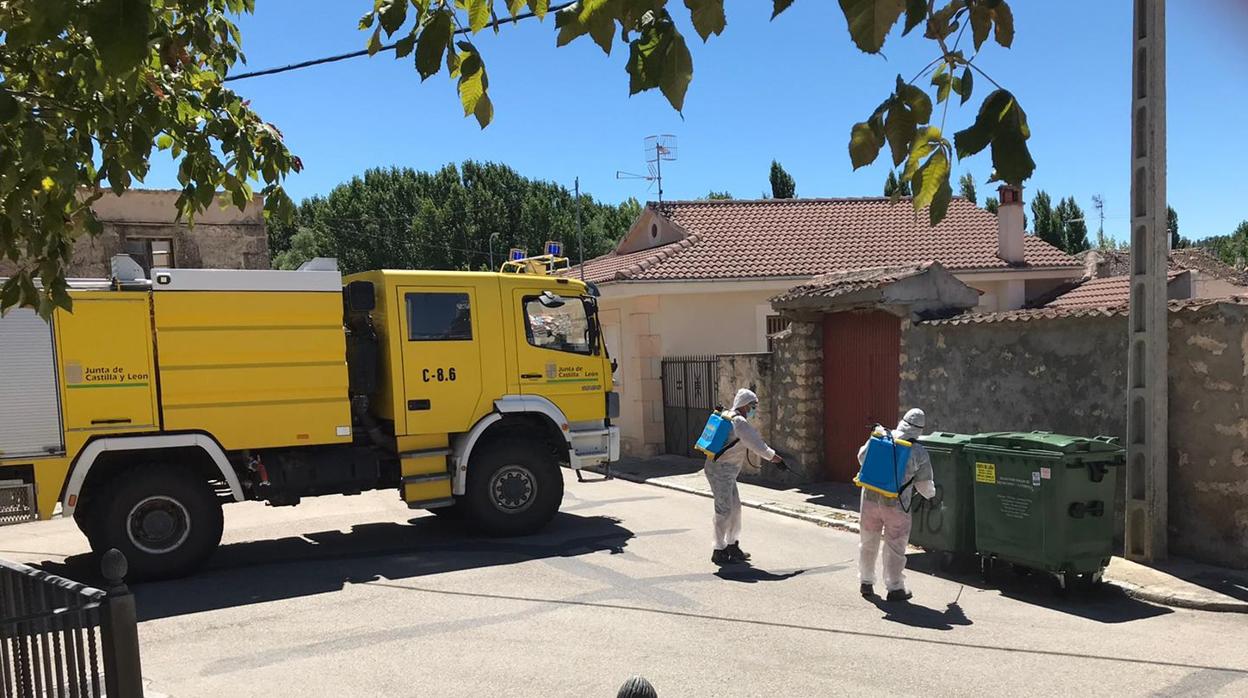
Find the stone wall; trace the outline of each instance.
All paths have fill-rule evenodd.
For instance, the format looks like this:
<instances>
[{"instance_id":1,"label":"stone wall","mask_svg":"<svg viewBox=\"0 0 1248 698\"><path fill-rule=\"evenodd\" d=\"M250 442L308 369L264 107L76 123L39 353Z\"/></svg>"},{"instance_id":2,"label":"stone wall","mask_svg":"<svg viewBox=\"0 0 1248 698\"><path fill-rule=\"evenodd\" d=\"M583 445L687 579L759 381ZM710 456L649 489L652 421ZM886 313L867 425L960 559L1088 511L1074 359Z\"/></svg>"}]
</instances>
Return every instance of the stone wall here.
<instances>
[{"instance_id":1,"label":"stone wall","mask_svg":"<svg viewBox=\"0 0 1248 698\"><path fill-rule=\"evenodd\" d=\"M784 455L792 471L792 480L813 481L819 477L823 455L823 421L824 415L822 322L792 320L788 329L776 338L772 386L775 406L771 445Z\"/></svg>"},{"instance_id":2,"label":"stone wall","mask_svg":"<svg viewBox=\"0 0 1248 698\"><path fill-rule=\"evenodd\" d=\"M737 389L749 388L759 395L760 405L757 416L750 420L767 442L772 443L773 426L776 409L780 396L773 391L772 353L751 353L747 354L723 354L718 357L718 371L717 402L726 408L731 408ZM751 458L744 469L747 474L756 475L760 472L759 462Z\"/></svg>"},{"instance_id":3,"label":"stone wall","mask_svg":"<svg viewBox=\"0 0 1248 698\"><path fill-rule=\"evenodd\" d=\"M918 323L902 326L900 405L925 409L928 430L973 433L992 431L1042 430L1086 436L1109 435L1125 439L1127 328L1125 315L996 322Z\"/></svg>"},{"instance_id":4,"label":"stone wall","mask_svg":"<svg viewBox=\"0 0 1248 698\"><path fill-rule=\"evenodd\" d=\"M903 328L901 404L920 406L927 410L929 429L967 433L1006 430L1042 430L1088 436L1104 434L1126 438L1127 330L1125 314L1098 313L1081 317L1034 318L1026 321L920 323ZM1171 553L1213 563L1248 569L1248 302L1187 303L1171 308L1169 332L1169 512ZM1121 515L1125 472L1121 471L1118 509Z\"/></svg>"},{"instance_id":5,"label":"stone wall","mask_svg":"<svg viewBox=\"0 0 1248 698\"><path fill-rule=\"evenodd\" d=\"M1169 530L1171 553L1248 570L1248 305L1221 303L1192 310L1171 313L1169 336Z\"/></svg>"}]
</instances>

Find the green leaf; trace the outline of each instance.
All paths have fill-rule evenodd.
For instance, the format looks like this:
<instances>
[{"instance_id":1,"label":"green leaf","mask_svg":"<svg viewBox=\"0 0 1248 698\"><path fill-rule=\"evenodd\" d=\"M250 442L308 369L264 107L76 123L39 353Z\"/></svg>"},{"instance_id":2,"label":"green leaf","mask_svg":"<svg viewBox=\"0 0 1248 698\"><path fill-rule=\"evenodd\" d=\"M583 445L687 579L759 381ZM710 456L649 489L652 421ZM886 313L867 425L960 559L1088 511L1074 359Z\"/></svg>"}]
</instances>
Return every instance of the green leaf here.
<instances>
[{"instance_id":1,"label":"green leaf","mask_svg":"<svg viewBox=\"0 0 1248 698\"><path fill-rule=\"evenodd\" d=\"M960 10L964 8L967 0L951 0L946 5L932 15L928 20L925 36L930 39L944 39L957 31L959 24L954 18Z\"/></svg>"},{"instance_id":2,"label":"green leaf","mask_svg":"<svg viewBox=\"0 0 1248 698\"><path fill-rule=\"evenodd\" d=\"M971 97L973 89L973 73L969 66L965 68L961 77L961 104L965 104Z\"/></svg>"},{"instance_id":3,"label":"green leaf","mask_svg":"<svg viewBox=\"0 0 1248 698\"><path fill-rule=\"evenodd\" d=\"M1012 11L1006 1L1002 0L998 6L994 9L995 29L995 39L1000 46L1007 48L1011 47L1014 36L1014 21Z\"/></svg>"},{"instance_id":4,"label":"green leaf","mask_svg":"<svg viewBox=\"0 0 1248 698\"><path fill-rule=\"evenodd\" d=\"M437 73L440 69L443 55L448 49L453 33L451 10L440 10L432 14L421 33L417 43L415 60L417 69L423 80Z\"/></svg>"},{"instance_id":5,"label":"green leaf","mask_svg":"<svg viewBox=\"0 0 1248 698\"><path fill-rule=\"evenodd\" d=\"M105 70L115 75L125 73L139 64L148 55L148 37L152 29L152 4L147 0L97 0L88 10L87 27Z\"/></svg>"},{"instance_id":6,"label":"green leaf","mask_svg":"<svg viewBox=\"0 0 1248 698\"><path fill-rule=\"evenodd\" d=\"M860 50L869 53L879 53L887 35L906 8L906 0L838 0L847 22L851 38Z\"/></svg>"},{"instance_id":7,"label":"green leaf","mask_svg":"<svg viewBox=\"0 0 1248 698\"><path fill-rule=\"evenodd\" d=\"M903 36L908 35L914 28L923 23L927 17L928 5L927 0L907 0L906 5L906 18L903 32Z\"/></svg>"},{"instance_id":8,"label":"green leaf","mask_svg":"<svg viewBox=\"0 0 1248 698\"><path fill-rule=\"evenodd\" d=\"M1004 124L992 141L992 160L996 176L1008 184L1019 186L1032 175L1035 169L1035 163L1030 154L1021 124Z\"/></svg>"},{"instance_id":9,"label":"green leaf","mask_svg":"<svg viewBox=\"0 0 1248 698\"><path fill-rule=\"evenodd\" d=\"M937 86L937 103L943 103L949 96L951 89L951 76L946 73L936 74L932 79L932 84Z\"/></svg>"},{"instance_id":10,"label":"green leaf","mask_svg":"<svg viewBox=\"0 0 1248 698\"><path fill-rule=\"evenodd\" d=\"M368 54L371 57L381 50L383 46L380 35L381 31L381 27L377 27L371 36L367 46Z\"/></svg>"},{"instance_id":11,"label":"green leaf","mask_svg":"<svg viewBox=\"0 0 1248 698\"><path fill-rule=\"evenodd\" d=\"M692 79L692 58L682 35L677 32L673 25L667 53L663 62L662 72L660 76L660 90L667 98L670 104L679 112L683 110L683 102L689 85Z\"/></svg>"},{"instance_id":12,"label":"green leaf","mask_svg":"<svg viewBox=\"0 0 1248 698\"><path fill-rule=\"evenodd\" d=\"M993 11L983 5L977 5L971 8L969 20L971 25L974 47L978 51L982 45L987 39L992 28L992 21Z\"/></svg>"},{"instance_id":13,"label":"green leaf","mask_svg":"<svg viewBox=\"0 0 1248 698\"><path fill-rule=\"evenodd\" d=\"M792 5L793 0L773 0L773 10L771 18L773 20Z\"/></svg>"},{"instance_id":14,"label":"green leaf","mask_svg":"<svg viewBox=\"0 0 1248 698\"><path fill-rule=\"evenodd\" d=\"M950 162L943 148L936 150L926 162L916 172L913 179L914 205L917 210L931 205L942 184L949 187Z\"/></svg>"},{"instance_id":15,"label":"green leaf","mask_svg":"<svg viewBox=\"0 0 1248 698\"><path fill-rule=\"evenodd\" d=\"M483 61L475 48L467 42L459 43L460 53L460 73L458 89L465 116L474 115L483 129L492 121L493 108L488 96L488 78Z\"/></svg>"},{"instance_id":16,"label":"green leaf","mask_svg":"<svg viewBox=\"0 0 1248 698\"><path fill-rule=\"evenodd\" d=\"M963 159L979 153L991 143L1001 121L1002 114L1013 102L1012 94L1004 90L996 90L989 95L981 105L975 121L971 126L955 134L955 145L958 158Z\"/></svg>"},{"instance_id":17,"label":"green leaf","mask_svg":"<svg viewBox=\"0 0 1248 698\"><path fill-rule=\"evenodd\" d=\"M587 34L589 30L588 26L581 22L577 6L573 6L560 11L555 14L555 24L558 31L556 45L560 47L564 46L583 35Z\"/></svg>"},{"instance_id":18,"label":"green leaf","mask_svg":"<svg viewBox=\"0 0 1248 698\"><path fill-rule=\"evenodd\" d=\"M726 19L724 9L724 0L685 0L685 4L691 13L691 18L695 29L704 42L708 40L711 35L720 35L726 27Z\"/></svg>"},{"instance_id":19,"label":"green leaf","mask_svg":"<svg viewBox=\"0 0 1248 698\"><path fill-rule=\"evenodd\" d=\"M415 31L395 42L395 55L396 59L405 57L412 53L417 37Z\"/></svg>"},{"instance_id":20,"label":"green leaf","mask_svg":"<svg viewBox=\"0 0 1248 698\"><path fill-rule=\"evenodd\" d=\"M945 217L953 194L948 174L946 175L941 182L935 194L929 207L929 221L931 226L937 226Z\"/></svg>"},{"instance_id":21,"label":"green leaf","mask_svg":"<svg viewBox=\"0 0 1248 698\"><path fill-rule=\"evenodd\" d=\"M913 113L902 105L898 104L890 109L885 120L885 132L893 157L893 166L899 166L908 156L917 126Z\"/></svg>"},{"instance_id":22,"label":"green leaf","mask_svg":"<svg viewBox=\"0 0 1248 698\"><path fill-rule=\"evenodd\" d=\"M6 122L15 118L19 114L20 105L16 99L8 92L7 85L0 83L0 122Z\"/></svg>"},{"instance_id":23,"label":"green leaf","mask_svg":"<svg viewBox=\"0 0 1248 698\"><path fill-rule=\"evenodd\" d=\"M898 96L912 111L916 124L922 124L930 121L933 107L929 95L923 90L913 85L902 83L899 79Z\"/></svg>"},{"instance_id":24,"label":"green leaf","mask_svg":"<svg viewBox=\"0 0 1248 698\"><path fill-rule=\"evenodd\" d=\"M849 152L854 171L869 164L876 160L883 144L877 136L875 131L869 122L859 122L852 127L849 145Z\"/></svg>"},{"instance_id":25,"label":"green leaf","mask_svg":"<svg viewBox=\"0 0 1248 698\"><path fill-rule=\"evenodd\" d=\"M357 27L361 30L366 30L372 27L376 17L374 12L370 11L361 16Z\"/></svg>"},{"instance_id":26,"label":"green leaf","mask_svg":"<svg viewBox=\"0 0 1248 698\"><path fill-rule=\"evenodd\" d=\"M472 32L476 33L489 24L492 0L468 0L468 7L469 27Z\"/></svg>"},{"instance_id":27,"label":"green leaf","mask_svg":"<svg viewBox=\"0 0 1248 698\"><path fill-rule=\"evenodd\" d=\"M507 0L508 11L512 17L517 16L525 6L526 4L525 0Z\"/></svg>"},{"instance_id":28,"label":"green leaf","mask_svg":"<svg viewBox=\"0 0 1248 698\"><path fill-rule=\"evenodd\" d=\"M919 169L922 162L936 149L942 146L944 142L940 129L935 126L929 126L925 128L920 128L916 134L907 159L905 168L901 176L902 181L911 181Z\"/></svg>"},{"instance_id":29,"label":"green leaf","mask_svg":"<svg viewBox=\"0 0 1248 698\"><path fill-rule=\"evenodd\" d=\"M527 0L528 7L540 20L546 15L549 9L549 0Z\"/></svg>"},{"instance_id":30,"label":"green leaf","mask_svg":"<svg viewBox=\"0 0 1248 698\"><path fill-rule=\"evenodd\" d=\"M385 31L387 36L392 36L402 25L406 19L407 8L408 4L407 0L385 0L382 5L378 14L381 26Z\"/></svg>"},{"instance_id":31,"label":"green leaf","mask_svg":"<svg viewBox=\"0 0 1248 698\"><path fill-rule=\"evenodd\" d=\"M174 141L172 137L167 134L162 134L156 138L156 146L161 150L166 150L172 147Z\"/></svg>"}]
</instances>

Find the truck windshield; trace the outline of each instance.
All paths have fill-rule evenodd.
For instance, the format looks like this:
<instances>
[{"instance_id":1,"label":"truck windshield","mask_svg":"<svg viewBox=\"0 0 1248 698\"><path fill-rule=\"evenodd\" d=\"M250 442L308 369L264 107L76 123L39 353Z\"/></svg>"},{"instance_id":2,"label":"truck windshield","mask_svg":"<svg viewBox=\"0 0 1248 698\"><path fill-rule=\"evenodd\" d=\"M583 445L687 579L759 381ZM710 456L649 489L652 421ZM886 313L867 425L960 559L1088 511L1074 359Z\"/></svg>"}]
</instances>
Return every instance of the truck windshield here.
<instances>
[{"instance_id":1,"label":"truck windshield","mask_svg":"<svg viewBox=\"0 0 1248 698\"><path fill-rule=\"evenodd\" d=\"M563 304L557 307L548 307L542 304L537 297L526 297L524 301L527 323L526 331L528 340L531 345L541 348L581 354L592 354L591 310L583 298L575 297L565 297Z\"/></svg>"}]
</instances>

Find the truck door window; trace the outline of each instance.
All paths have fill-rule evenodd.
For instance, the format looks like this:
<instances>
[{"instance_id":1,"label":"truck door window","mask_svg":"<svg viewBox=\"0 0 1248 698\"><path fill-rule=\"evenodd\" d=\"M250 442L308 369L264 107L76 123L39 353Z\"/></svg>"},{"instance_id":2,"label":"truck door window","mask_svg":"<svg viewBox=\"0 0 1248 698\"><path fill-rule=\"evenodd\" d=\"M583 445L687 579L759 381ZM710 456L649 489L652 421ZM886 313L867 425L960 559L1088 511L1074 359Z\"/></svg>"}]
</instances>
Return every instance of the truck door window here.
<instances>
[{"instance_id":1,"label":"truck door window","mask_svg":"<svg viewBox=\"0 0 1248 698\"><path fill-rule=\"evenodd\" d=\"M469 295L461 293L409 293L405 295L408 318L408 340L413 341L472 341L471 313Z\"/></svg>"},{"instance_id":2,"label":"truck door window","mask_svg":"<svg viewBox=\"0 0 1248 698\"><path fill-rule=\"evenodd\" d=\"M566 302L558 307L545 307L537 297L525 297L524 304L527 322L526 332L529 343L535 347L579 354L591 354L590 319L585 302L579 298L566 298Z\"/></svg>"}]
</instances>

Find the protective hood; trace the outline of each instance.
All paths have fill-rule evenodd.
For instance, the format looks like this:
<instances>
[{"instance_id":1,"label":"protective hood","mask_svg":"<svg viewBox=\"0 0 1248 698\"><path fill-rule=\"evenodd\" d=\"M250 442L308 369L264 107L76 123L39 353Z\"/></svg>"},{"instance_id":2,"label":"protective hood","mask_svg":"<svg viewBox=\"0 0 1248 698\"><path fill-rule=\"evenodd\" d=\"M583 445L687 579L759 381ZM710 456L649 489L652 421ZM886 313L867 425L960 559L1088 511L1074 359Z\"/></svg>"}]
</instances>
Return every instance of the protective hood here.
<instances>
[{"instance_id":1,"label":"protective hood","mask_svg":"<svg viewBox=\"0 0 1248 698\"><path fill-rule=\"evenodd\" d=\"M749 404L758 402L758 397L752 390L742 388L738 390L734 398L732 409L734 411L738 411Z\"/></svg>"},{"instance_id":2,"label":"protective hood","mask_svg":"<svg viewBox=\"0 0 1248 698\"><path fill-rule=\"evenodd\" d=\"M915 439L922 435L925 424L925 414L921 409L915 408L911 408L904 416L897 426L897 431L901 432L907 439Z\"/></svg>"}]
</instances>

